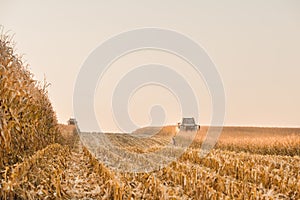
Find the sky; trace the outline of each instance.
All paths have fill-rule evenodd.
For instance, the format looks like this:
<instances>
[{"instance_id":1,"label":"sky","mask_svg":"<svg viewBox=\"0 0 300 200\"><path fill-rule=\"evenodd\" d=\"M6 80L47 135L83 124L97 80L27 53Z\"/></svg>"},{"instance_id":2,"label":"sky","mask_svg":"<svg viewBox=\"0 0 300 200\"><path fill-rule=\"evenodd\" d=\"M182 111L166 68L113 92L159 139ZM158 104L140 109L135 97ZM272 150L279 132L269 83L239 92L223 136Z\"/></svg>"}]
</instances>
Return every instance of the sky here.
<instances>
[{"instance_id":1,"label":"sky","mask_svg":"<svg viewBox=\"0 0 300 200\"><path fill-rule=\"evenodd\" d=\"M29 64L30 71L34 74L34 78L41 81L46 77L47 82L51 83L49 90L49 96L57 115L59 122L64 123L73 115L73 93L77 77L84 62L92 51L103 42L117 34L134 29L146 27L154 27L176 31L191 38L203 48L214 63L222 79L226 97L226 110L224 125L300 127L300 54L300 0L270 0L262 1L258 0L244 1L237 0L219 1L214 0L210 1L125 1L28 1L0 0L0 22L9 33L15 35L17 53L23 55L23 59ZM199 100L199 106L201 111L199 123L204 124L210 124L212 110L210 99L210 94L205 85L204 81L195 76L189 65L175 56L164 52L146 50L125 55L112 64L103 80L99 80L95 96L95 109L97 120L102 122L106 131L114 131L117 127L113 118L110 98L115 87L123 74L131 70L133 66L141 65L145 63L161 63L171 66L192 85ZM160 104L164 106L167 124L177 123L181 116L180 107L174 95L160 87L154 85L137 90L129 101L128 111L133 120L140 126L149 125L149 115L155 114L151 117L160 117L161 111L155 105Z\"/></svg>"}]
</instances>

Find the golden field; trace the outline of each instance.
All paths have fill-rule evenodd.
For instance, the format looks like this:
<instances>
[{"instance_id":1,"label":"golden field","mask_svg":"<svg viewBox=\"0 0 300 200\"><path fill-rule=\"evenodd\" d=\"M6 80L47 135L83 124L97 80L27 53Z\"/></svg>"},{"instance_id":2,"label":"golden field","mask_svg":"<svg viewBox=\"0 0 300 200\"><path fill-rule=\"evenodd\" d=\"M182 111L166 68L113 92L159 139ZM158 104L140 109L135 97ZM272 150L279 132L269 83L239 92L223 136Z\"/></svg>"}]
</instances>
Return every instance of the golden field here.
<instances>
[{"instance_id":1,"label":"golden field","mask_svg":"<svg viewBox=\"0 0 300 200\"><path fill-rule=\"evenodd\" d=\"M186 131L181 138L176 138L176 144L172 144L172 139L176 134L176 128L172 126L165 127L156 134L146 137L155 131L151 128L139 129L132 134L96 133L77 133L75 126L61 125L57 123L56 117L47 95L46 84L42 86L32 79L32 76L19 56L15 54L9 37L2 34L0 38L0 169L0 199L217 199L300 199L300 129L282 128L224 127L216 145L206 156L202 157L200 149L207 132L208 127L203 127L198 131L189 148L184 149L182 145L189 137L191 133ZM134 172L127 169L135 169L137 163L144 172ZM150 160L146 155L153 155ZM164 165L158 165L165 161ZM151 171L151 167L157 167ZM172 156L177 159L172 160Z\"/></svg>"},{"instance_id":2,"label":"golden field","mask_svg":"<svg viewBox=\"0 0 300 200\"><path fill-rule=\"evenodd\" d=\"M289 145L300 145L299 129L288 130L282 129L286 133L280 134L278 129L268 129L269 133L273 135L272 140L261 135L266 130L258 128L239 128L225 127L215 148L206 156L202 158L199 155L200 137L205 128L198 132L196 139L188 150L183 153L177 160L162 168L148 173L140 173L124 172L110 168L96 158L93 152L89 151L88 144L86 148L79 139L74 126L61 125L60 129L62 133L64 144L53 144L37 152L32 156L6 170L2 175L2 197L6 197L26 199L46 198L53 199L82 199L86 198L99 199L300 199L300 164L299 149L292 147L297 152L291 152ZM119 145L121 152L126 151L141 154L158 150L169 143L168 135L172 135L174 128L166 127L162 132L149 138L139 138L126 134L107 134L107 136L114 145ZM249 143L245 143L247 132L242 129L253 130ZM255 138L260 141L254 151ZM115 156L106 152L112 160ZM274 148L274 152L270 153L271 149L268 145Z\"/></svg>"}]
</instances>

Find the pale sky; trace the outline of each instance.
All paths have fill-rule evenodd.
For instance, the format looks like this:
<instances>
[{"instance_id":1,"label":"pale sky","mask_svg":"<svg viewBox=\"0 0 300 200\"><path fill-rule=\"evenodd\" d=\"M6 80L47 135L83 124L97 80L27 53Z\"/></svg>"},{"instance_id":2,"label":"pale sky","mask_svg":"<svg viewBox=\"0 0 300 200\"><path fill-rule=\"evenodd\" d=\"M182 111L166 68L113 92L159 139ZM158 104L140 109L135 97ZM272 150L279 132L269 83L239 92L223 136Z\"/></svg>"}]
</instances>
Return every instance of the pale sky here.
<instances>
[{"instance_id":1,"label":"pale sky","mask_svg":"<svg viewBox=\"0 0 300 200\"><path fill-rule=\"evenodd\" d=\"M8 30L16 34L14 38L17 43L16 47L19 54L24 54L24 58L30 66L31 71L37 80L43 80L44 74L51 85L49 89L49 95L60 122L65 123L73 114L72 99L75 82L81 66L90 53L100 44L112 36L128 30L145 27L157 27L177 31L191 38L204 48L215 64L222 78L226 96L226 112L225 125L276 126L287 126L300 127L300 0L260 0L242 1L238 0L218 1L139 1L26 1L0 0L0 23ZM141 56L146 63L152 58L156 62L178 65L173 68L184 69L178 59L166 54L148 51L129 55L114 64L129 67L141 63ZM144 125L148 118L146 114L148 107L163 99L155 98L152 102L144 103L138 98L152 91L162 93L161 89L146 88L134 97L136 103L131 103L129 110L132 117L139 124ZM204 96L200 104L202 106L201 123L209 124L211 112L207 92L203 86L199 86L196 90ZM168 123L175 123L181 117L174 102L173 107L166 107L171 113L172 117L167 119ZM111 115L109 106L95 104L95 108L101 110L98 117L102 115ZM181 69L181 73L185 73L190 79L191 85L195 81L193 75ZM112 124L113 119L107 119L107 130L116 128ZM102 87L109 92L108 88L100 83L95 98ZM114 76L118 70L107 76L113 80L118 80ZM173 101L167 92L164 97Z\"/></svg>"}]
</instances>

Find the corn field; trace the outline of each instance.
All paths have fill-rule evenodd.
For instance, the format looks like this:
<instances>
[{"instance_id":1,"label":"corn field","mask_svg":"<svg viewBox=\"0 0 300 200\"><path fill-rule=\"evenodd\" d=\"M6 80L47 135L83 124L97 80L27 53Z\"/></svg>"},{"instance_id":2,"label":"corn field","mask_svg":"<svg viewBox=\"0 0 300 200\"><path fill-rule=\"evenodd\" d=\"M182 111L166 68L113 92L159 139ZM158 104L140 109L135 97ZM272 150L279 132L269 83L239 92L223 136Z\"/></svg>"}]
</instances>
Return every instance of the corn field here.
<instances>
[{"instance_id":1,"label":"corn field","mask_svg":"<svg viewBox=\"0 0 300 200\"><path fill-rule=\"evenodd\" d=\"M138 130L132 134L94 133L77 133L75 126L57 125L55 113L47 96L46 85L42 87L32 79L32 75L26 68L20 57L15 55L11 38L2 33L0 39L0 147L0 199L129 199L229 199L300 199L300 129L268 128L225 127L215 147L204 157L200 157L200 148L205 136L208 127L202 127L188 149L183 149L179 143L170 147L170 141L175 134L175 127L171 126L165 127L157 134L150 137L137 137L138 135L152 132L150 128ZM145 171L151 166L155 166L162 161L167 161L164 166L148 172L129 172L125 169L130 169L137 160ZM130 156L131 162L126 162L114 168L110 167L110 163L117 163ZM151 159L142 156L165 149ZM107 147L107 139L112 145L116 153L112 153ZM169 159L175 155L175 160Z\"/></svg>"},{"instance_id":2,"label":"corn field","mask_svg":"<svg viewBox=\"0 0 300 200\"><path fill-rule=\"evenodd\" d=\"M255 154L250 151L233 151L216 148L203 158L199 157L199 148L190 148L186 151L175 161L160 169L147 173L134 173L118 171L108 167L95 156L89 149L89 143L86 147L79 139L74 127L66 126L60 130L64 130L63 137L66 144L52 144L43 149L38 151L32 156L19 163L5 169L2 173L1 198L40 199L82 199L86 198L97 199L300 199L300 156L296 155ZM122 146L121 151L127 151L141 154L149 150L158 149L165 145L160 136L154 136L146 146L137 139L125 134L107 134L115 144ZM130 141L128 146L121 144L121 141ZM107 153L110 159L114 159L112 154ZM280 139L283 146L285 136ZM165 152L166 157L170 156ZM140 150L144 146L143 151Z\"/></svg>"},{"instance_id":3,"label":"corn field","mask_svg":"<svg viewBox=\"0 0 300 200\"><path fill-rule=\"evenodd\" d=\"M37 82L32 79L32 74L27 70L25 65L20 57L14 53L12 38L2 33L0 36L0 117L0 169L1 169L21 161L26 157L45 147L50 144L59 141L59 133L55 114L48 98L46 88L47 84L40 86ZM0 32L4 32L3 31L0 27Z\"/></svg>"}]
</instances>

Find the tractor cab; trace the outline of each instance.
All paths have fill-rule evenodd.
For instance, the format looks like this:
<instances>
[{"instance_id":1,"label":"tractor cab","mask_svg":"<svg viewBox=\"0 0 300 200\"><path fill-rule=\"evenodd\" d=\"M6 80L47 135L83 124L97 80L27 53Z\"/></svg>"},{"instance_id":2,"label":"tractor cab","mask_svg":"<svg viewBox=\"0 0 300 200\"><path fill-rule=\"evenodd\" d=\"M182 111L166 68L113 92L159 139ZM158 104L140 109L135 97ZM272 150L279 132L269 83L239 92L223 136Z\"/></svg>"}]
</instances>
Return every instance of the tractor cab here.
<instances>
[{"instance_id":1,"label":"tractor cab","mask_svg":"<svg viewBox=\"0 0 300 200\"><path fill-rule=\"evenodd\" d=\"M200 129L200 125L197 125L195 122L194 118L183 118L181 123L178 123L178 127L180 130L181 131L196 131Z\"/></svg>"}]
</instances>

